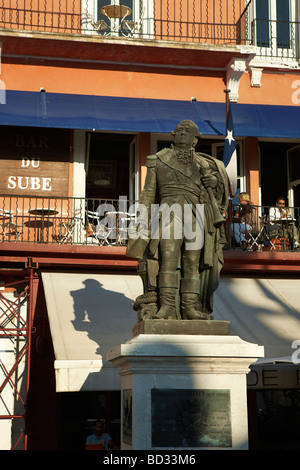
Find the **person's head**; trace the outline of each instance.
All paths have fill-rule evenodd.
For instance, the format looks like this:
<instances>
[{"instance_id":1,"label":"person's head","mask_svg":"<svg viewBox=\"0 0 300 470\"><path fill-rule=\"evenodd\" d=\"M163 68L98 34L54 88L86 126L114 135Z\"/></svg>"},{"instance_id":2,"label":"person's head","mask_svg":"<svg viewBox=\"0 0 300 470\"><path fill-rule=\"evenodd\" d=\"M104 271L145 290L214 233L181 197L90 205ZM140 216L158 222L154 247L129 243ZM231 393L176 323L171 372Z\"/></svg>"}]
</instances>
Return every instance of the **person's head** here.
<instances>
[{"instance_id":1,"label":"person's head","mask_svg":"<svg viewBox=\"0 0 300 470\"><path fill-rule=\"evenodd\" d=\"M94 427L95 434L98 436L101 436L104 430L104 424L102 420L96 420Z\"/></svg>"},{"instance_id":2,"label":"person's head","mask_svg":"<svg viewBox=\"0 0 300 470\"><path fill-rule=\"evenodd\" d=\"M249 194L245 192L242 192L238 194L238 196L240 200L244 200L249 201L250 199L250 198Z\"/></svg>"},{"instance_id":3,"label":"person's head","mask_svg":"<svg viewBox=\"0 0 300 470\"><path fill-rule=\"evenodd\" d=\"M281 208L285 207L286 204L285 199L284 197L278 197L276 200L276 206L281 207Z\"/></svg>"},{"instance_id":4,"label":"person's head","mask_svg":"<svg viewBox=\"0 0 300 470\"><path fill-rule=\"evenodd\" d=\"M189 149L196 146L198 140L201 136L197 125L193 121L189 120L183 120L178 124L172 134L174 137L174 142L176 146L184 148Z\"/></svg>"},{"instance_id":5,"label":"person's head","mask_svg":"<svg viewBox=\"0 0 300 470\"><path fill-rule=\"evenodd\" d=\"M250 199L250 198L249 194L245 192L242 192L238 194L239 199L240 203L241 204L245 204L249 203Z\"/></svg>"}]
</instances>

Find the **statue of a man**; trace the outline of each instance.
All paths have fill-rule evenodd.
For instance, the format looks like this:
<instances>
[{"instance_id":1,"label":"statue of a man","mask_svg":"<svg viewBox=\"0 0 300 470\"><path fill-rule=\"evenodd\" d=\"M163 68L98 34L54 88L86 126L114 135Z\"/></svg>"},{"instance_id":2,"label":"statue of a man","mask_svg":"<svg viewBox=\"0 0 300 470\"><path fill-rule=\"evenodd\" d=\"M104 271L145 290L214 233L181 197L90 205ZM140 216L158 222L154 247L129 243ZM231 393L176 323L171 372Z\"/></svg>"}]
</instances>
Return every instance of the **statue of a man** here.
<instances>
[{"instance_id":1,"label":"statue of a man","mask_svg":"<svg viewBox=\"0 0 300 470\"><path fill-rule=\"evenodd\" d=\"M223 247L226 242L224 225L229 197L228 177L223 163L208 155L196 152L195 147L200 136L197 125L192 121L184 120L177 125L174 133L174 145L170 148L166 148L147 158L147 172L145 185L140 198L140 205L145 208L150 221L151 233L148 240L142 244L136 239L128 239L127 256L139 258L139 269L144 285L144 294L138 298L135 308L140 313L140 320L149 318L156 319L172 319L205 320L210 319L213 308L213 293L218 286L220 273L223 263ZM157 229L153 230L155 208L159 205L160 214ZM167 213L168 217L164 217L164 208ZM154 232L160 234L153 238Z\"/></svg>"}]
</instances>

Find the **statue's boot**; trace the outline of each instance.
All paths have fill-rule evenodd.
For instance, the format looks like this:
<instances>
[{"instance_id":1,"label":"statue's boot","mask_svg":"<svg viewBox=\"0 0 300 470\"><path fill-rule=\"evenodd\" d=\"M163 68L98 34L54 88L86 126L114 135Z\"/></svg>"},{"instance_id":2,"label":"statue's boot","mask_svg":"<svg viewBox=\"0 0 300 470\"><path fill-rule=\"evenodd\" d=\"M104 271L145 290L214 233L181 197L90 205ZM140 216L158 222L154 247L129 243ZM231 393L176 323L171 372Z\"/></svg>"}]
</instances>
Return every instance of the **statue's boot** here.
<instances>
[{"instance_id":1,"label":"statue's boot","mask_svg":"<svg viewBox=\"0 0 300 470\"><path fill-rule=\"evenodd\" d=\"M195 279L183 278L181 285L181 306L182 318L186 320L206 320L210 318L209 315L197 309L197 305L199 300L200 286L200 279Z\"/></svg>"},{"instance_id":2,"label":"statue's boot","mask_svg":"<svg viewBox=\"0 0 300 470\"><path fill-rule=\"evenodd\" d=\"M158 312L156 313L155 318L156 319L176 319L176 312L175 301L176 289L174 288L160 288L159 291L160 308Z\"/></svg>"},{"instance_id":3,"label":"statue's boot","mask_svg":"<svg viewBox=\"0 0 300 470\"><path fill-rule=\"evenodd\" d=\"M160 307L154 318L157 319L177 319L176 310L176 293L178 286L177 273L169 272L164 272L159 274L159 303Z\"/></svg>"}]
</instances>

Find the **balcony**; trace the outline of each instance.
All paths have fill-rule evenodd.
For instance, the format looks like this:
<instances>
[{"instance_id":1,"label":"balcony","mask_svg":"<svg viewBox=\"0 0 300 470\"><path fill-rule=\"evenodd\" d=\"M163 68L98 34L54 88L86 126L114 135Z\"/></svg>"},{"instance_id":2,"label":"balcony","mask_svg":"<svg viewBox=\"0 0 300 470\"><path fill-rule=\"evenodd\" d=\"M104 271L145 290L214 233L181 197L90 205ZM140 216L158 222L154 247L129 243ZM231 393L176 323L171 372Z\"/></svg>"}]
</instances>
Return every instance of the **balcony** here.
<instances>
[{"instance_id":1,"label":"balcony","mask_svg":"<svg viewBox=\"0 0 300 470\"><path fill-rule=\"evenodd\" d=\"M43 0L11 0L0 5L0 28L34 32L93 35L100 37L121 37L136 38L152 40L166 40L213 44L247 44L248 40L247 13L244 0L208 0L201 2L193 0L158 0L133 2L132 9L122 5L122 1L110 2L106 0L100 0L94 3L89 0L70 0L47 2Z\"/></svg>"},{"instance_id":2,"label":"balcony","mask_svg":"<svg viewBox=\"0 0 300 470\"><path fill-rule=\"evenodd\" d=\"M2 196L0 207L0 238L2 242L26 243L68 245L84 245L123 246L127 244L129 224L134 217L129 205L134 207L133 202L125 200L111 200L66 198L20 197Z\"/></svg>"},{"instance_id":3,"label":"balcony","mask_svg":"<svg viewBox=\"0 0 300 470\"><path fill-rule=\"evenodd\" d=\"M128 230L136 225L136 214L137 206L135 201L130 201L123 198L116 200L73 198L52 198L16 196L0 196L0 241L16 244L33 243L37 246L46 245L63 245L72 246L76 245L118 247L126 247L128 239ZM289 208L290 215L273 225L269 217L269 207L263 206L253 206L253 211L245 216L247 225L244 230L245 219L236 219L229 214L228 220L232 220L233 224L227 222L227 242L226 249L234 251L283 252L300 252L298 235L299 231L300 208ZM236 212L236 207L232 207L232 214Z\"/></svg>"},{"instance_id":4,"label":"balcony","mask_svg":"<svg viewBox=\"0 0 300 470\"><path fill-rule=\"evenodd\" d=\"M111 2L104 0L68 0L47 2L43 0L11 0L0 5L0 30L18 33L23 32L34 32L47 35L58 34L69 38L76 37L112 39L136 39L144 41L173 41L215 46L232 45L256 46L257 56L267 59L273 58L278 59L299 60L299 21L279 21L259 19L255 17L253 0L246 2L242 0L207 0L199 2L195 0L137 0L132 3L132 9L122 4L122 0Z\"/></svg>"}]
</instances>

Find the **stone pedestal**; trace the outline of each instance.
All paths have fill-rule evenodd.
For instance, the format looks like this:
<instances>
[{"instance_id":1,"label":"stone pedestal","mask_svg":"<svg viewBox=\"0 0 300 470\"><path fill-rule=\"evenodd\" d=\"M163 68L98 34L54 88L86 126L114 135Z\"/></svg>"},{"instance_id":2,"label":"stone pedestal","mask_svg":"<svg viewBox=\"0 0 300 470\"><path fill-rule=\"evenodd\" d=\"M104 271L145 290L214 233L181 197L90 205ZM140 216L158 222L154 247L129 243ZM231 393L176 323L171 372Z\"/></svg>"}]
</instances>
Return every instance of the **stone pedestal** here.
<instances>
[{"instance_id":1,"label":"stone pedestal","mask_svg":"<svg viewBox=\"0 0 300 470\"><path fill-rule=\"evenodd\" d=\"M122 344L108 352L107 359L118 367L121 378L121 450L153 450L226 449L248 449L248 434L246 378L250 365L263 355L263 347L243 341L238 337L229 335L227 322L201 321L192 321L182 322L181 329L169 324L172 334L166 333L169 322L152 320L148 324L140 325L133 332L142 331L126 343ZM185 334L185 322L189 333Z\"/></svg>"}]
</instances>

